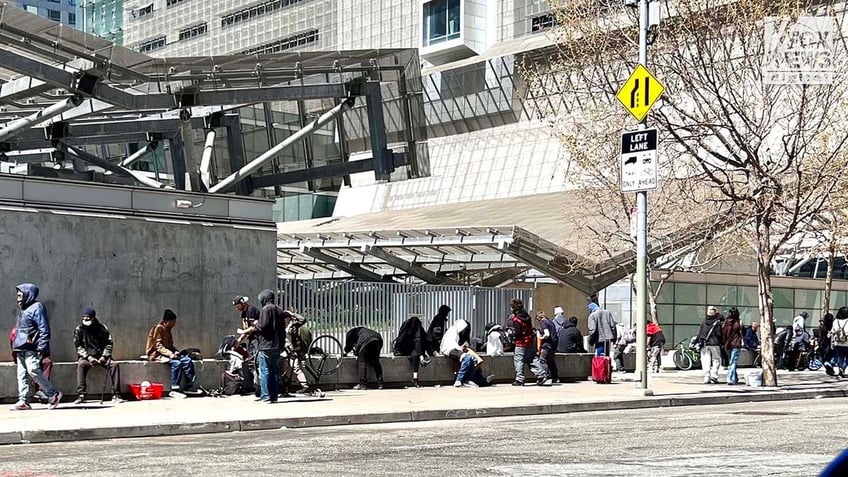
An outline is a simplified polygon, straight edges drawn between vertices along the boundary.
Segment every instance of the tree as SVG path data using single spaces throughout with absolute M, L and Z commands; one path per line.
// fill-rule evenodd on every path
M 663 26 L 652 31 L 648 65 L 667 90 L 648 120 L 659 127 L 664 145 L 661 158 L 665 174 L 687 184 L 680 199 L 664 196 L 680 211 L 703 211 L 724 216 L 723 227 L 735 231 L 753 253 L 757 264 L 759 314 L 762 325 L 764 385 L 777 386 L 772 342 L 773 306 L 771 263 L 778 251 L 813 217 L 826 208 L 840 178 L 848 167 L 848 155 L 845 150 L 848 139 L 845 45 L 830 34 L 799 38 L 819 48 L 828 63 L 821 65 L 833 74 L 822 84 L 770 84 L 774 77 L 764 72 L 763 59 L 779 61 L 788 59 L 774 45 L 792 47 L 793 32 L 781 28 L 802 16 L 833 16 L 833 7 L 822 9 L 822 1 L 714 0 L 679 0 L 659 3 L 665 7 Z M 572 115 L 554 114 L 555 121 L 570 127 L 599 110 L 604 116 L 596 126 L 615 136 L 623 127 L 624 113 L 616 111 L 614 95 L 636 63 L 638 50 L 635 11 L 615 2 L 596 2 L 588 0 L 564 0 L 552 2 L 559 25 L 552 33 L 557 45 L 556 57 L 544 82 L 567 79 L 568 95 L 580 112 Z M 766 38 L 767 29 L 775 25 L 782 36 Z M 651 214 L 660 213 L 657 200 L 651 200 Z M 768 22 L 769 17 L 788 20 L 785 24 Z M 583 168 L 583 177 L 592 178 Z M 839 24 L 838 18 L 826 21 Z M 598 154 L 616 156 L 608 151 Z

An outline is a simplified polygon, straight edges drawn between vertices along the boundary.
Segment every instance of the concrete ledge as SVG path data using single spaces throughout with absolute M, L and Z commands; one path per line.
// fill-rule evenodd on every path
M 163 384 L 166 392 L 171 390 L 170 369 L 167 364 L 142 361 L 115 361 L 120 366 L 121 378 L 121 393 L 126 396 L 130 394 L 128 386 L 145 380 Z M 592 354 L 557 354 L 559 379 L 563 381 L 583 381 L 590 375 Z M 386 387 L 401 387 L 410 385 L 412 372 L 409 359 L 403 356 L 382 356 L 381 361 L 384 372 L 384 379 Z M 436 356 L 428 366 L 420 368 L 419 380 L 423 385 L 450 384 L 454 381 L 455 361 L 443 356 Z M 319 385 L 323 390 L 333 390 L 354 387 L 358 382 L 358 370 L 355 358 L 350 356 L 342 359 L 338 372 L 329 376 L 322 376 Z M 76 396 L 76 362 L 58 362 L 53 364 L 51 382 L 68 397 Z M 514 379 L 513 353 L 509 353 L 502 356 L 483 356 L 485 374 L 494 374 L 496 383 L 508 383 Z M 200 385 L 209 390 L 220 387 L 220 375 L 227 366 L 227 361 L 210 359 L 194 362 Z M 0 402 L 14 402 L 17 398 L 16 364 L 3 362 L 0 366 Z M 96 367 L 89 372 L 87 383 L 89 396 L 100 394 L 107 379 L 104 368 Z M 635 369 L 635 354 L 625 355 L 625 367 L 629 370 Z M 369 380 L 374 381 L 373 371 L 369 369 Z M 107 384 L 106 395 L 111 396 L 111 387 Z M 528 366 L 526 372 L 529 380 L 533 379 Z M 326 366 L 335 366 L 335 360 L 330 360 Z

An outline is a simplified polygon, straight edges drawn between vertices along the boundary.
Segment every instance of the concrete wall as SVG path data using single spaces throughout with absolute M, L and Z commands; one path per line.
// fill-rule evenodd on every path
M 5 331 L 14 326 L 17 310 L 14 285 L 30 281 L 40 287 L 40 299 L 48 310 L 52 331 L 51 347 L 55 362 L 74 360 L 73 334 L 83 307 L 95 306 L 98 316 L 113 332 L 116 359 L 131 359 L 143 354 L 148 330 L 161 319 L 164 309 L 171 307 L 179 317 L 174 334 L 177 347 L 198 347 L 208 356 L 214 354 L 223 336 L 233 332 L 239 320 L 231 305 L 232 296 L 241 293 L 254 297 L 264 288 L 276 289 L 276 235 L 274 230 L 126 217 L 75 215 L 32 209 L 0 210 L 0 275 L 3 285 L 0 295 L 0 323 Z M 1 353 L 0 360 L 11 361 L 10 353 Z
M 587 324 L 588 310 L 587 306 L 588 300 L 585 294 L 568 285 L 563 284 L 541 283 L 537 284 L 525 283 L 514 283 L 507 285 L 512 288 L 535 288 L 534 304 L 532 312 L 543 311 L 550 317 L 553 318 L 553 308 L 560 305 L 564 310 L 567 317 L 574 316 L 578 318 L 578 326 L 585 335 L 588 331 Z

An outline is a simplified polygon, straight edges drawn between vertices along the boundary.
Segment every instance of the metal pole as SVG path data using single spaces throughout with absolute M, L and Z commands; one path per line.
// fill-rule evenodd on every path
M 201 181 L 208 191 L 208 189 L 211 183 L 211 169 L 212 157 L 214 149 L 214 144 L 216 136 L 215 130 L 210 128 L 207 132 L 206 139 L 200 165 L 200 175 Z
M 105 169 L 121 175 L 131 177 L 140 183 L 149 187 L 161 189 L 168 187 L 158 182 L 145 176 L 140 172 L 130 170 L 88 153 L 81 149 L 70 146 L 57 140 L 54 146 L 57 150 L 77 157 L 83 160 Z
M 149 152 L 153 151 L 154 147 L 154 143 L 149 143 L 142 148 L 132 154 L 119 163 L 120 166 L 126 168 L 133 164 Z M 114 173 L 111 171 L 106 171 L 104 175 L 111 175 Z
M 647 371 L 647 339 L 646 335 L 647 281 L 647 191 L 638 191 L 636 196 L 637 202 L 637 228 L 636 299 L 637 339 L 636 376 L 637 388 L 644 396 L 653 394 L 648 388 Z M 639 0 L 639 63 L 643 66 L 647 66 L 647 44 L 649 0 Z M 643 130 L 647 128 L 647 115 L 639 124 L 638 129 Z
M 241 181 L 257 170 L 266 162 L 305 136 L 314 132 L 337 116 L 341 114 L 353 105 L 353 98 L 349 98 L 337 106 L 331 109 L 315 120 L 293 134 L 280 143 L 252 161 L 214 186 L 209 189 L 209 193 L 227 192 L 232 186 Z
M 80 105 L 83 100 L 82 96 L 75 95 L 48 107 L 29 116 L 5 123 L 0 131 L 0 141 L 8 139 L 27 128 L 35 124 L 42 122 L 59 115 L 68 110 Z

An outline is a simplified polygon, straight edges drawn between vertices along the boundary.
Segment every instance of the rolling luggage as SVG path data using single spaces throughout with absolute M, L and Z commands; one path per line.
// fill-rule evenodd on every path
M 592 380 L 597 383 L 602 384 L 607 384 L 611 383 L 612 371 L 612 364 L 610 356 L 596 356 L 592 358 Z M 609 342 L 605 346 L 605 351 L 609 349 Z

